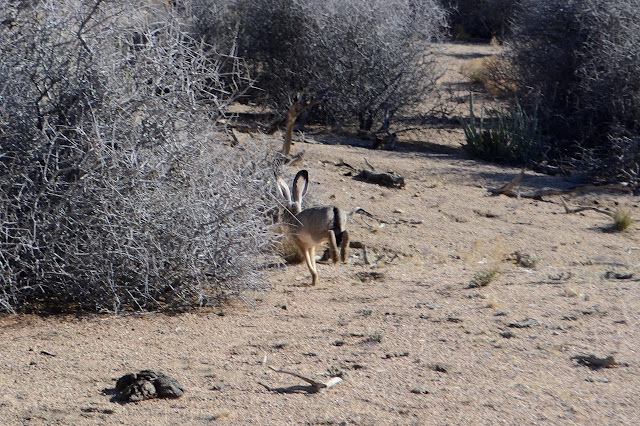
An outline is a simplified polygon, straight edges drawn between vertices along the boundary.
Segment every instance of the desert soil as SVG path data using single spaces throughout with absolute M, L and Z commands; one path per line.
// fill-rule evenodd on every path
M 640 244 L 637 230 L 613 232 L 610 217 L 592 210 L 567 215 L 558 196 L 539 200 L 490 195 L 487 189 L 507 183 L 519 170 L 469 159 L 459 148 L 464 136 L 458 126 L 426 125 L 419 131 L 403 134 L 404 144 L 394 151 L 374 151 L 355 141 L 322 133 L 310 134 L 293 146 L 293 153 L 305 151 L 301 166 L 311 173 L 310 204 L 335 204 L 349 210 L 359 206 L 385 222 L 356 214 L 349 219 L 350 238 L 368 246 L 366 265 L 362 250 L 352 249 L 347 264 L 319 264 L 320 283 L 312 288 L 305 264 L 265 270 L 268 289 L 227 305 L 181 314 L 50 316 L 22 315 L 0 317 L 0 424 L 340 424 L 638 424 L 640 420 L 640 282 Z M 175 400 L 157 399 L 134 403 L 118 403 L 112 394 L 117 377 L 144 369 L 156 369 L 172 376 L 185 387 L 185 395 Z M 441 83 L 451 88 L 450 100 L 463 100 L 472 88 L 458 72 L 463 62 L 497 52 L 493 47 L 450 44 L 438 58 L 448 71 Z M 629 193 L 595 191 L 565 197 L 570 204 L 625 210 L 640 218 L 638 200 Z M 358 169 L 367 167 L 366 160 L 379 171 L 393 170 L 406 178 L 405 188 L 388 188 L 354 179 L 340 159 Z M 577 183 L 571 179 L 527 172 L 519 189 L 568 188 Z M 269 370 L 269 366 L 294 371 L 323 382 L 337 375 L 345 380 L 317 393 L 307 392 L 298 378 Z M 611 368 L 588 366 L 571 357 L 590 354 L 614 357 L 617 364 Z M 498 271 L 485 287 L 470 285 L 479 274 Z M 281 140 L 262 138 L 278 148 Z M 464 113 L 466 105 L 451 104 Z

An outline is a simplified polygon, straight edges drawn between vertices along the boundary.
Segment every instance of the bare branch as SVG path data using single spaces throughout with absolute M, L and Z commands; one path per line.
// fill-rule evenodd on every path
M 499 188 L 487 188 L 488 191 L 494 195 L 504 195 L 515 198 L 530 198 L 540 200 L 544 197 L 549 196 L 559 196 L 577 193 L 589 192 L 599 190 L 632 191 L 635 187 L 625 183 L 613 184 L 605 184 L 601 185 L 593 184 L 581 185 L 566 189 L 551 189 L 547 188 L 533 191 L 516 191 L 512 188 L 516 187 L 524 175 L 524 168 L 513 180 Z
M 344 380 L 339 377 L 333 377 L 325 383 L 322 383 L 293 372 L 275 368 L 271 366 L 267 366 L 274 372 L 291 375 L 300 379 L 310 384 L 312 386 L 295 386 L 284 388 L 273 388 L 261 383 L 260 384 L 269 390 L 281 393 L 292 393 L 298 391 L 304 391 L 310 393 L 316 393 L 324 389 L 328 389 Z

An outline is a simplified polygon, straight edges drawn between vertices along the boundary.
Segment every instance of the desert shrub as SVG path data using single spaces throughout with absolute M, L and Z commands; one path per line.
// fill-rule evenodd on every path
M 511 111 L 506 112 L 500 108 L 489 112 L 482 106 L 480 117 L 475 116 L 473 94 L 469 102 L 470 106 L 469 118 L 460 118 L 465 137 L 463 147 L 470 155 L 484 160 L 516 164 L 533 165 L 540 159 L 540 148 L 541 142 L 535 110 L 532 115 L 526 113 L 517 102 Z M 485 114 L 491 114 L 488 118 Z
M 562 160 L 596 177 L 637 182 L 638 160 L 638 139 L 640 135 L 640 56 L 637 48 L 640 43 L 640 2 L 636 0 L 601 0 L 543 1 L 523 0 L 523 4 L 516 16 L 513 35 L 509 44 L 508 57 L 511 66 L 513 85 L 525 109 L 538 108 L 540 126 L 543 133 L 552 137 L 545 149 L 551 159 Z
M 509 82 L 507 73 L 509 68 L 509 64 L 502 55 L 492 55 L 487 57 L 480 57 L 472 58 L 464 62 L 460 68 L 460 73 L 469 79 L 471 83 L 479 85 L 490 95 L 498 99 L 508 99 L 513 90 L 508 85 Z
M 510 34 L 511 27 L 510 26 L 517 0 L 440 0 L 440 2 L 448 13 L 449 26 L 453 37 L 459 40 L 479 39 L 488 41 L 494 38 L 502 40 Z
M 0 1 L 0 231 L 0 311 L 12 311 L 57 308 L 99 311 L 146 310 L 201 305 L 260 285 L 256 260 L 267 248 L 268 227 L 261 214 L 271 202 L 266 191 L 270 164 L 264 155 L 225 147 L 214 123 L 228 103 L 250 83 L 238 58 L 211 53 L 208 46 L 190 37 L 184 29 L 188 21 L 187 8 L 170 10 L 139 6 L 139 2 L 57 0 L 18 6 L 19 2 Z
M 499 271 L 499 267 L 493 266 L 482 270 L 475 272 L 471 280 L 470 286 L 471 288 L 488 286 L 495 278 Z
M 321 107 L 316 109 L 316 116 L 332 123 L 356 123 L 360 129 L 367 131 L 390 120 L 400 109 L 413 107 L 435 87 L 435 65 L 430 53 L 430 43 L 439 36 L 443 25 L 444 13 L 434 0 L 411 1 L 407 0 L 332 0 L 320 2 L 309 0 L 235 0 L 227 3 L 216 0 L 200 0 L 199 19 L 194 31 L 208 39 L 215 38 L 221 27 L 236 28 L 235 36 L 222 50 L 235 46 L 239 56 L 244 57 L 260 90 L 253 93 L 253 99 L 271 107 L 281 115 L 298 99 L 323 100 Z M 206 11 L 224 9 L 232 23 L 224 22 Z
M 633 223 L 633 219 L 630 212 L 623 209 L 619 209 L 614 213 L 613 220 L 613 229 L 620 232 L 625 231 L 629 229 Z

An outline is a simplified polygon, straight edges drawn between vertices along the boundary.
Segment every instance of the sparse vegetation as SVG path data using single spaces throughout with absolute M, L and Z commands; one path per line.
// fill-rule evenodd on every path
M 378 331 L 376 331 L 368 336 L 365 340 L 366 343 L 382 343 L 384 339 L 382 333 Z
M 467 77 L 472 83 L 476 84 L 480 84 L 484 86 L 487 79 L 487 65 L 486 63 L 488 59 L 483 57 L 474 58 L 467 61 L 462 65 L 461 69 L 461 73 Z
M 513 86 L 524 110 L 531 116 L 536 113 L 541 132 L 546 136 L 542 149 L 548 158 L 574 170 L 578 169 L 596 178 L 637 183 L 640 166 L 640 60 L 637 47 L 640 42 L 640 3 L 636 0 L 596 0 L 574 1 L 554 0 L 548 1 L 524 0 L 515 17 L 513 35 L 508 43 L 507 54 Z
M 272 107 L 276 114 L 284 114 L 294 102 L 301 100 L 322 102 L 310 112 L 317 119 L 336 125 L 355 124 L 360 130 L 367 131 L 386 125 L 401 110 L 413 107 L 435 90 L 436 73 L 430 44 L 440 37 L 444 24 L 444 13 L 435 0 L 410 1 L 406 0 L 335 0 L 319 2 L 310 0 L 238 0 L 227 2 L 216 0 L 200 0 L 196 31 L 213 44 L 222 42 L 227 50 L 236 45 L 239 56 L 245 58 L 258 89 L 250 93 L 252 100 Z M 220 37 L 220 28 L 233 28 L 226 35 L 226 40 Z M 307 114 L 302 120 L 312 118 Z
M 499 267 L 495 266 L 492 266 L 482 270 L 476 272 L 473 276 L 470 285 L 472 287 L 484 287 L 489 285 L 495 278 L 499 271 Z
M 464 62 L 460 69 L 461 73 L 469 79 L 473 84 L 480 85 L 487 93 L 496 98 L 505 99 L 514 91 L 508 86 L 507 81 L 506 73 L 509 67 L 505 57 L 500 55 L 492 55 L 485 57 L 479 57 L 470 59 Z
M 460 118 L 465 137 L 464 149 L 472 156 L 486 160 L 500 162 L 522 164 L 532 164 L 540 158 L 540 139 L 535 110 L 533 115 L 526 114 L 518 103 L 508 116 L 503 110 L 494 111 L 493 116 L 485 119 L 486 108 L 482 107 L 480 118 L 475 116 L 473 95 L 471 95 L 469 103 L 470 107 L 468 119 Z
M 613 217 L 613 226 L 614 230 L 621 232 L 628 230 L 632 226 L 633 220 L 630 212 L 626 210 L 622 209 L 618 209 Z

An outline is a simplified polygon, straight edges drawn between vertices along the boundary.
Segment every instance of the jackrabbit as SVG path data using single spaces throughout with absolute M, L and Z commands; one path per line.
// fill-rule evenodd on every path
M 304 254 L 305 260 L 312 276 L 311 286 L 315 286 L 318 280 L 318 276 L 315 258 L 315 247 L 324 241 L 328 241 L 330 255 L 333 263 L 338 263 L 338 244 L 341 250 L 340 256 L 341 262 L 346 262 L 348 253 L 349 235 L 346 229 L 346 224 L 349 213 L 335 206 L 327 206 L 313 207 L 302 210 L 302 200 L 308 189 L 308 170 L 300 170 L 295 176 L 291 192 L 284 180 L 277 175 L 276 178 L 280 192 L 287 202 L 283 220 L 288 225 L 288 231 L 294 242 Z

